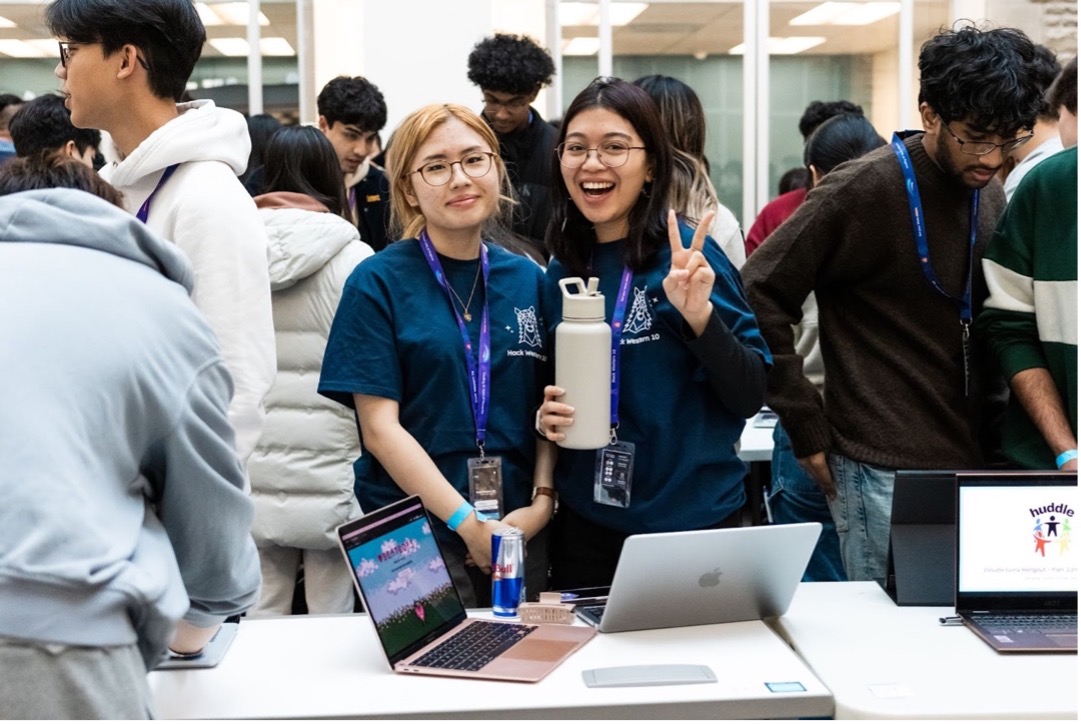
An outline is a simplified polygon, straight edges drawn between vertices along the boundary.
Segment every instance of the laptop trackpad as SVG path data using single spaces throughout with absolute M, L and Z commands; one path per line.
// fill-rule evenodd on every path
M 558 661 L 565 657 L 579 645 L 577 641 L 569 640 L 557 640 L 546 638 L 539 633 L 527 637 L 516 644 L 504 654 L 504 658 L 522 659 L 532 661 Z
M 1076 649 L 1077 645 L 1077 634 L 1047 634 L 1048 637 L 1055 645 L 1066 648 L 1072 648 Z

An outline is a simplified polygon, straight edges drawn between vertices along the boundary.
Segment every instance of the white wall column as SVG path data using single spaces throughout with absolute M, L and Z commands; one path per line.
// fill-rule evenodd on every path
M 599 46 L 598 53 L 598 76 L 611 76 L 613 68 L 613 54 L 611 8 L 611 0 L 599 0 L 598 33 Z
M 316 105 L 315 101 L 320 87 L 316 85 L 315 68 L 314 15 L 313 0 L 296 0 L 298 77 L 299 119 L 302 124 L 314 124 L 317 120 Z
M 748 228 L 769 198 L 768 187 L 769 137 L 769 59 L 767 43 L 769 28 L 769 3 L 758 0 L 744 0 L 743 108 L 744 112 L 743 137 L 743 201 L 742 216 L 744 228 Z
M 263 114 L 263 96 L 262 57 L 260 48 L 261 30 L 259 23 L 259 18 L 261 11 L 261 0 L 249 0 L 249 14 L 247 30 L 247 40 L 249 48 L 248 59 L 248 103 L 249 115 Z
M 562 56 L 562 29 L 559 10 L 560 0 L 545 0 L 546 31 L 544 38 L 545 47 L 550 51 L 555 67 L 555 72 L 552 82 L 544 94 L 545 108 L 538 107 L 541 113 L 548 119 L 562 116 L 562 77 L 563 71 Z

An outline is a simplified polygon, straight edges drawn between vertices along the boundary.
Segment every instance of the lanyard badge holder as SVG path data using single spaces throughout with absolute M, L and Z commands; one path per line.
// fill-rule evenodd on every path
M 939 280 L 931 262 L 923 209 L 915 173 L 908 150 L 899 134 L 895 133 L 891 142 L 891 146 L 900 163 L 905 180 L 918 256 L 922 272 L 928 282 L 936 292 L 954 302 L 957 307 L 960 318 L 964 393 L 967 398 L 970 394 L 971 370 L 971 357 L 970 330 L 973 318 L 972 307 L 972 287 L 974 256 L 978 226 L 978 217 L 980 193 L 978 189 L 971 191 L 968 267 L 965 287 L 960 298 L 947 292 Z M 906 137 L 914 132 L 902 132 Z
M 594 479 L 594 503 L 627 509 L 630 505 L 635 453 L 635 444 L 628 442 L 618 441 L 617 434 L 619 422 L 620 349 L 623 326 L 632 278 L 631 270 L 625 267 L 623 273 L 612 319 L 611 386 L 611 433 L 609 445 L 597 450 Z
M 470 395 L 476 433 L 475 441 L 480 455 L 467 459 L 470 501 L 480 517 L 503 518 L 503 489 L 501 456 L 485 456 L 484 446 L 491 391 L 491 337 L 489 310 L 486 292 L 481 318 L 479 341 L 479 355 L 474 353 L 472 343 L 464 321 L 453 301 L 449 284 L 426 229 L 421 232 L 419 240 L 424 255 L 437 281 L 444 290 L 462 336 L 469 381 Z M 482 241 L 480 252 L 480 261 L 484 286 L 486 291 L 490 269 L 487 250 Z

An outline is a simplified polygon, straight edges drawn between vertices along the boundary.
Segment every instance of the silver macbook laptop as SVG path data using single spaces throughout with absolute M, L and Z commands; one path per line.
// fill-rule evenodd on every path
M 596 633 L 588 627 L 470 619 L 452 581 L 420 498 L 415 495 L 337 527 L 339 543 L 390 667 L 397 673 L 435 675 L 534 682 L 540 680 Z
M 787 610 L 819 537 L 822 525 L 817 522 L 667 533 L 632 535 L 625 540 L 606 603 L 575 607 L 578 615 L 604 633 L 732 622 L 780 616 Z
M 1077 554 L 1071 543 L 1073 520 L 1079 504 L 1076 473 L 1042 472 L 993 472 L 957 474 L 956 612 L 968 627 L 999 652 L 1077 651 Z

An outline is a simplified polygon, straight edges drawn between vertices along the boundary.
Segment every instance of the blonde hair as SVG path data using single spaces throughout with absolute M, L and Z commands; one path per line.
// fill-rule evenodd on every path
M 498 174 L 500 195 L 497 212 L 485 225 L 484 235 L 490 236 L 489 228 L 498 229 L 510 228 L 511 208 L 515 203 L 514 194 L 502 158 L 498 155 L 499 147 L 497 137 L 485 120 L 467 107 L 457 104 L 431 104 L 414 111 L 399 124 L 388 143 L 387 170 L 391 183 L 391 232 L 399 238 L 415 238 L 427 222 L 423 213 L 408 203 L 406 195 L 411 189 L 416 154 L 421 146 L 439 126 L 451 119 L 456 119 L 479 134 L 494 155 L 493 166 Z

